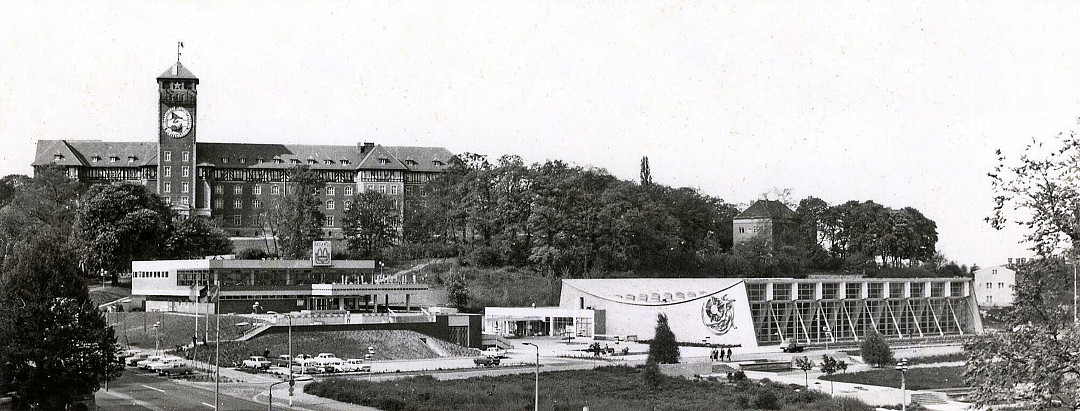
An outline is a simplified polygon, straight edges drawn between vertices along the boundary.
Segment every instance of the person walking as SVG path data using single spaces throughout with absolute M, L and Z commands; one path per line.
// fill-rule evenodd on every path
M 732 361 L 732 351 L 729 346 L 726 352 L 727 360 L 728 362 Z

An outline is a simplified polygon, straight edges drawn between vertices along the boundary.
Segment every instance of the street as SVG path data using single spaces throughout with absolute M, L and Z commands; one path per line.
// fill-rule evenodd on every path
M 161 377 L 148 372 L 129 367 L 118 380 L 110 382 L 108 392 L 103 388 L 96 393 L 97 403 L 102 410 L 214 410 L 214 391 L 194 387 L 189 383 L 176 381 Z M 247 400 L 221 394 L 221 410 L 247 410 L 256 411 L 266 409 L 266 405 Z M 207 384 L 211 389 L 213 384 Z

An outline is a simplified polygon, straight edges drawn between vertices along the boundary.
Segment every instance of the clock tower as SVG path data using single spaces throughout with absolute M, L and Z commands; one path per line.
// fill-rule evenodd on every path
M 157 78 L 159 89 L 159 110 L 157 121 L 159 132 L 158 169 L 157 192 L 170 206 L 182 215 L 190 215 L 192 210 L 197 207 L 196 184 L 196 107 L 197 86 L 200 81 L 178 61 Z M 200 208 L 209 205 L 198 204 Z

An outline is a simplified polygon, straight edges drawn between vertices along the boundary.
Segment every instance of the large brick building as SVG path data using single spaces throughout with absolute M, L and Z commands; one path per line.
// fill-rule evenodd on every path
M 65 167 L 70 177 L 91 183 L 125 181 L 144 185 L 160 195 L 174 210 L 183 215 L 201 215 L 219 219 L 223 228 L 234 237 L 260 235 L 268 205 L 288 190 L 287 169 L 303 165 L 314 171 L 328 183 L 318 192 L 326 218 L 325 225 L 327 237 L 340 237 L 343 213 L 355 194 L 367 191 L 378 191 L 393 197 L 404 207 L 409 196 L 423 196 L 422 185 L 450 165 L 452 154 L 443 147 L 385 146 L 364 142 L 352 146 L 215 143 L 197 142 L 197 87 L 200 80 L 178 61 L 156 79 L 159 91 L 158 137 L 156 142 L 105 142 L 97 140 L 42 140 L 38 142 L 34 167 L 55 164 Z

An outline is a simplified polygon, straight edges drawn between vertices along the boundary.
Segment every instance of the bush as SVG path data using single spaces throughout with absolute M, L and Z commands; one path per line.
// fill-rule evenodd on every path
M 730 382 L 736 382 L 745 381 L 748 379 L 744 372 L 740 370 L 737 370 L 732 373 L 729 373 L 727 377 Z
M 866 337 L 861 344 L 860 349 L 861 356 L 865 362 L 877 367 L 882 367 L 889 366 L 895 362 L 892 350 L 884 338 L 877 331 L 868 333 Z
M 650 341 L 649 346 L 648 361 L 666 364 L 678 363 L 680 356 L 678 344 L 675 336 L 668 325 L 668 317 L 664 314 L 658 314 L 654 338 Z
M 270 257 L 265 250 L 257 248 L 247 248 L 237 253 L 237 258 L 245 260 L 258 260 Z
M 659 369 L 659 365 L 654 361 L 648 361 L 644 368 L 643 377 L 646 385 L 652 388 L 657 388 L 663 383 L 663 376 Z
M 777 410 L 783 408 L 779 398 L 773 390 L 761 390 L 754 397 L 751 405 L 757 409 L 762 409 Z
M 501 261 L 501 256 L 498 250 L 492 247 L 484 246 L 479 246 L 472 249 L 467 257 L 469 265 L 477 267 L 496 267 L 500 265 Z

